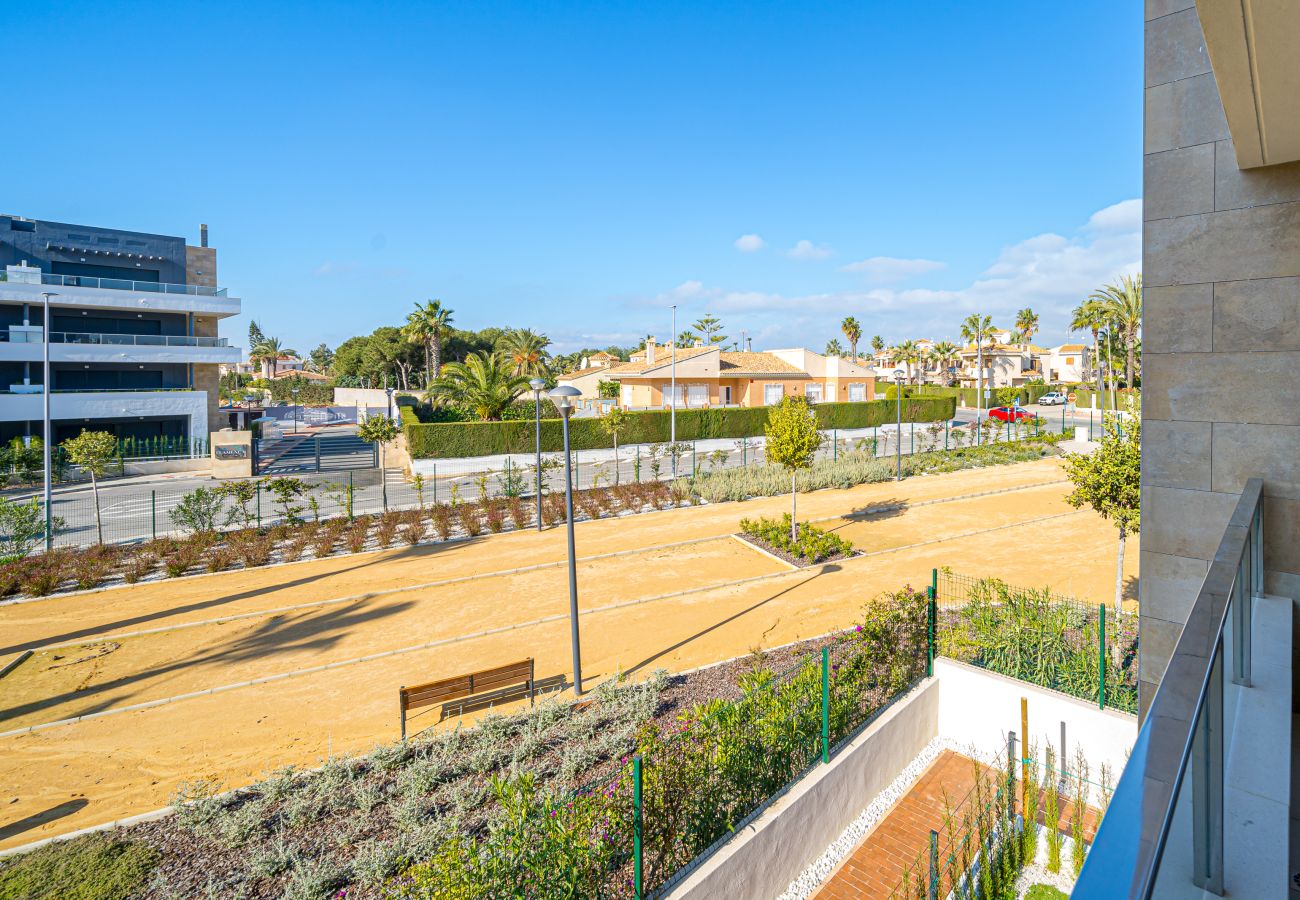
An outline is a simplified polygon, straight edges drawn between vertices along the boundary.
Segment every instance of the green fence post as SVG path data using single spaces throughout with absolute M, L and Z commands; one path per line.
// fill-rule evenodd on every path
M 822 684 L 821 707 L 822 747 L 822 757 L 823 763 L 829 763 L 830 759 L 829 745 L 830 733 L 829 725 L 830 673 L 829 647 L 822 647 Z
M 697 457 L 697 441 L 692 439 L 692 477 L 696 477 L 698 464 Z
M 1007 744 L 1007 781 L 1006 785 L 1007 797 L 1007 808 L 1010 822 L 1014 822 L 1016 814 L 1015 809 L 1015 791 L 1014 787 L 1015 781 L 1016 746 L 1017 734 L 1013 731 L 1008 733 Z
M 838 457 L 838 442 L 837 429 L 833 429 L 832 449 L 833 451 L 833 461 L 836 461 Z
M 347 496 L 347 515 L 350 522 L 354 519 L 353 503 L 354 493 L 354 487 L 353 472 L 349 470 L 349 486 Z M 434 485 L 435 495 L 435 503 L 436 501 L 436 480 Z
M 945 432 L 944 436 L 945 442 L 944 448 L 946 452 L 949 450 L 949 431 L 950 421 L 945 419 Z
M 1061 432 L 1063 435 L 1066 428 L 1066 408 L 1068 405 L 1068 401 L 1061 404 Z
M 939 900 L 939 874 L 938 851 L 938 832 L 931 829 L 929 843 L 929 887 L 928 894 L 929 900 Z
M 634 474 L 636 482 L 639 483 L 640 479 L 641 466 L 640 459 L 640 448 L 638 444 L 636 451 L 636 455 L 634 467 Z
M 931 579 L 931 590 L 937 598 L 937 576 L 938 572 L 937 568 L 932 568 Z
M 927 591 L 927 677 L 932 677 L 934 673 L 936 618 L 937 611 L 935 589 L 932 585 Z
M 910 445 L 909 454 L 914 455 L 915 453 L 915 422 L 911 422 L 909 425 L 909 435 Z M 901 434 L 900 439 L 901 441 Z
M 742 446 L 742 466 L 747 466 L 747 454 L 748 442 L 747 438 L 742 438 L 741 442 Z
M 642 900 L 644 895 L 643 872 L 643 795 L 642 756 L 638 754 L 633 757 L 633 803 L 634 807 L 633 828 L 634 886 L 634 894 L 637 900 Z
M 156 526 L 156 490 L 151 490 L 151 529 L 152 537 L 155 541 L 157 539 Z
M 258 528 L 260 528 L 262 524 L 261 519 L 261 500 L 260 481 L 255 483 L 256 501 L 256 511 Z
M 436 462 L 431 464 L 431 468 L 432 472 L 431 476 L 432 492 L 432 501 L 435 506 L 437 503 L 437 485 Z
M 1105 686 L 1106 680 L 1105 676 L 1106 658 L 1106 627 L 1105 618 L 1106 608 L 1104 604 L 1099 604 L 1099 708 L 1105 710 Z

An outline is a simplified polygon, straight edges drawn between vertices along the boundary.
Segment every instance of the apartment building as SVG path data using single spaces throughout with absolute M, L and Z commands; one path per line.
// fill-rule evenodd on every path
M 216 250 L 208 246 L 206 226 L 201 226 L 199 246 L 190 246 L 182 237 L 39 220 L 0 214 L 0 441 L 41 435 L 43 426 L 43 351 L 48 329 L 51 378 L 52 436 L 57 443 L 88 429 L 109 431 L 123 438 L 206 438 L 210 430 L 224 425 L 218 414 L 218 366 L 240 361 L 240 350 L 218 336 L 219 320 L 240 313 L 240 301 L 218 286 Z M 50 316 L 47 330 L 44 309 L 48 299 Z

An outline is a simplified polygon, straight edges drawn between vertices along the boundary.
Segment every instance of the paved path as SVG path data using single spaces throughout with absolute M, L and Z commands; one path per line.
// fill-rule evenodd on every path
M 10 822 L 85 799 L 87 805 L 72 815 L 0 840 L 11 845 L 162 806 L 180 782 L 202 776 L 239 786 L 283 764 L 311 765 L 330 753 L 355 753 L 396 737 L 395 687 L 532 655 L 543 678 L 570 671 L 564 530 L 550 529 L 211 575 L 0 606 L 1 660 L 23 647 L 44 648 L 0 682 L 0 731 L 35 728 L 0 737 L 0 808 Z M 1052 460 L 803 495 L 799 511 L 850 533 L 868 555 L 835 564 L 794 572 L 730 538 L 740 517 L 784 512 L 789 498 L 770 498 L 578 523 L 577 534 L 584 673 L 589 685 L 622 671 L 638 678 L 660 667 L 678 671 L 847 626 L 871 597 L 905 583 L 924 584 L 933 565 L 1030 584 L 1050 583 L 1062 593 L 1105 600 L 1113 578 L 1114 530 L 1095 515 L 1067 508 L 1059 463 Z

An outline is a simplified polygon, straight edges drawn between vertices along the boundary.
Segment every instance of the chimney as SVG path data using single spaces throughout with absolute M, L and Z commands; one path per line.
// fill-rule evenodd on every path
M 647 336 L 645 347 L 646 359 L 646 365 L 649 366 L 655 364 L 655 358 L 656 344 L 654 336 Z
M 697 338 L 694 342 L 693 347 L 696 348 L 703 348 L 704 344 L 703 340 Z
M 208 247 L 208 228 L 207 224 L 200 224 L 200 246 L 204 248 Z

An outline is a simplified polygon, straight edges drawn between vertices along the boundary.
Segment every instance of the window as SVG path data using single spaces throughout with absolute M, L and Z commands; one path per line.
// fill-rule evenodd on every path
M 730 405 L 732 402 L 732 389 L 731 385 L 721 386 L 721 402 L 726 405 Z
M 621 402 L 624 407 L 630 407 L 632 403 L 632 385 L 623 384 L 621 387 Z
M 707 406 L 709 401 L 709 394 L 708 385 L 704 384 L 692 384 L 688 386 L 687 405 L 691 407 L 700 407 Z
M 1065 360 L 1066 365 L 1070 365 L 1070 366 L 1074 365 L 1074 357 L 1067 357 Z
M 764 405 L 770 406 L 779 404 L 782 400 L 784 395 L 784 389 L 782 384 L 766 384 L 763 389 Z
M 686 405 L 686 386 L 682 384 L 676 385 L 676 400 L 674 405 L 673 396 L 673 390 L 671 382 L 664 385 L 662 391 L 664 399 L 664 406 L 669 407 L 684 408 Z
M 35 222 L 16 220 L 10 220 L 10 228 L 12 231 L 29 232 L 35 232 Z
M 809 403 L 818 403 L 822 401 L 823 397 L 823 385 L 815 383 L 811 383 L 806 386 L 805 393 L 807 399 Z
M 848 387 L 848 398 L 850 402 L 866 401 L 866 385 L 863 383 L 851 383 Z

